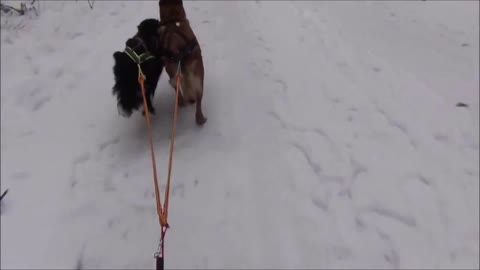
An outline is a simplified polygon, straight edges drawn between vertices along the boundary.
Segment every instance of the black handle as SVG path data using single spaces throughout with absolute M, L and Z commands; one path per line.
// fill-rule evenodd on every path
M 160 256 L 156 257 L 156 269 L 159 270 L 163 270 L 164 268 L 164 261 L 163 257 L 158 257 Z

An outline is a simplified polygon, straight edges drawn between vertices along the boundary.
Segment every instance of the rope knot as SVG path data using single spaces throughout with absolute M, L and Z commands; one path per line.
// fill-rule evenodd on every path
M 166 215 L 162 215 L 164 214 L 160 215 L 159 222 L 160 220 L 160 224 L 163 230 L 163 227 L 169 229 L 167 228 L 171 228 L 170 227 L 168 223 Z

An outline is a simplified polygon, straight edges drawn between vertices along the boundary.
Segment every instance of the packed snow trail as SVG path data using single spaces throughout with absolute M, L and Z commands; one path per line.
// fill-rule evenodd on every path
M 187 1 L 185 9 L 202 47 L 206 73 L 204 108 L 208 123 L 200 129 L 194 123 L 193 108 L 181 109 L 178 121 L 169 216 L 170 229 L 166 241 L 166 268 L 479 268 L 479 128 L 478 1 L 434 2 L 323 1 L 311 2 Z M 126 119 L 119 116 L 111 93 L 113 52 L 124 48 L 125 41 L 135 33 L 138 22 L 148 17 L 158 18 L 158 1 L 97 1 L 92 11 L 85 2 L 41 2 L 40 17 L 2 17 L 1 56 L 1 186 L 10 190 L 1 208 L 1 268 L 152 269 L 159 234 L 145 125 L 140 113 Z M 165 182 L 174 94 L 163 73 L 154 102 L 158 114 L 152 119 L 160 181 Z M 457 102 L 468 103 L 468 108 L 454 107 Z

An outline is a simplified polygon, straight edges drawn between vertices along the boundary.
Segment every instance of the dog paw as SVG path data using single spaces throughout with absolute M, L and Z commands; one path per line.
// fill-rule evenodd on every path
M 197 114 L 196 117 L 196 123 L 198 126 L 202 126 L 207 122 L 207 118 L 202 115 Z

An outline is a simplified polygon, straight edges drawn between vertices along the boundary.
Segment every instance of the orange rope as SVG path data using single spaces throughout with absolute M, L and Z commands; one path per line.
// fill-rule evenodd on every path
M 163 259 L 164 249 L 163 247 L 166 231 L 169 227 L 167 220 L 168 214 L 169 196 L 173 159 L 174 141 L 176 129 L 176 124 L 178 112 L 178 103 L 180 88 L 180 63 L 179 65 L 179 69 L 176 76 L 176 90 L 174 110 L 172 131 L 171 132 L 171 139 L 169 159 L 167 182 L 165 193 L 164 207 L 163 208 L 160 199 L 160 195 L 158 181 L 154 151 L 151 126 L 144 85 L 145 77 L 141 70 L 140 65 L 138 66 L 139 72 L 138 82 L 139 82 L 141 88 L 143 99 L 145 113 L 145 117 L 148 131 L 148 136 L 151 154 L 154 181 L 157 212 L 159 219 L 159 223 L 161 227 L 161 256 Z
M 176 91 L 175 100 L 174 111 L 172 128 L 171 135 L 170 153 L 169 158 L 169 163 L 167 180 L 167 184 L 165 192 L 164 210 L 163 215 L 164 213 L 165 220 L 167 220 L 168 214 L 169 196 L 170 186 L 170 182 L 172 170 L 173 158 L 174 142 L 176 129 L 176 125 L 178 112 L 178 103 L 180 88 L 180 65 L 176 77 Z
M 148 137 L 151 154 L 153 173 L 154 182 L 155 188 L 155 195 L 156 199 L 157 213 L 159 217 L 159 223 L 163 226 L 167 222 L 163 219 L 162 210 L 162 206 L 160 200 L 157 171 L 156 168 L 156 163 L 154 151 L 152 133 L 150 120 L 146 96 L 144 83 L 145 77 L 141 70 L 140 65 L 139 66 L 139 74 L 138 81 L 140 85 L 142 93 L 145 113 L 145 117 L 148 131 Z

